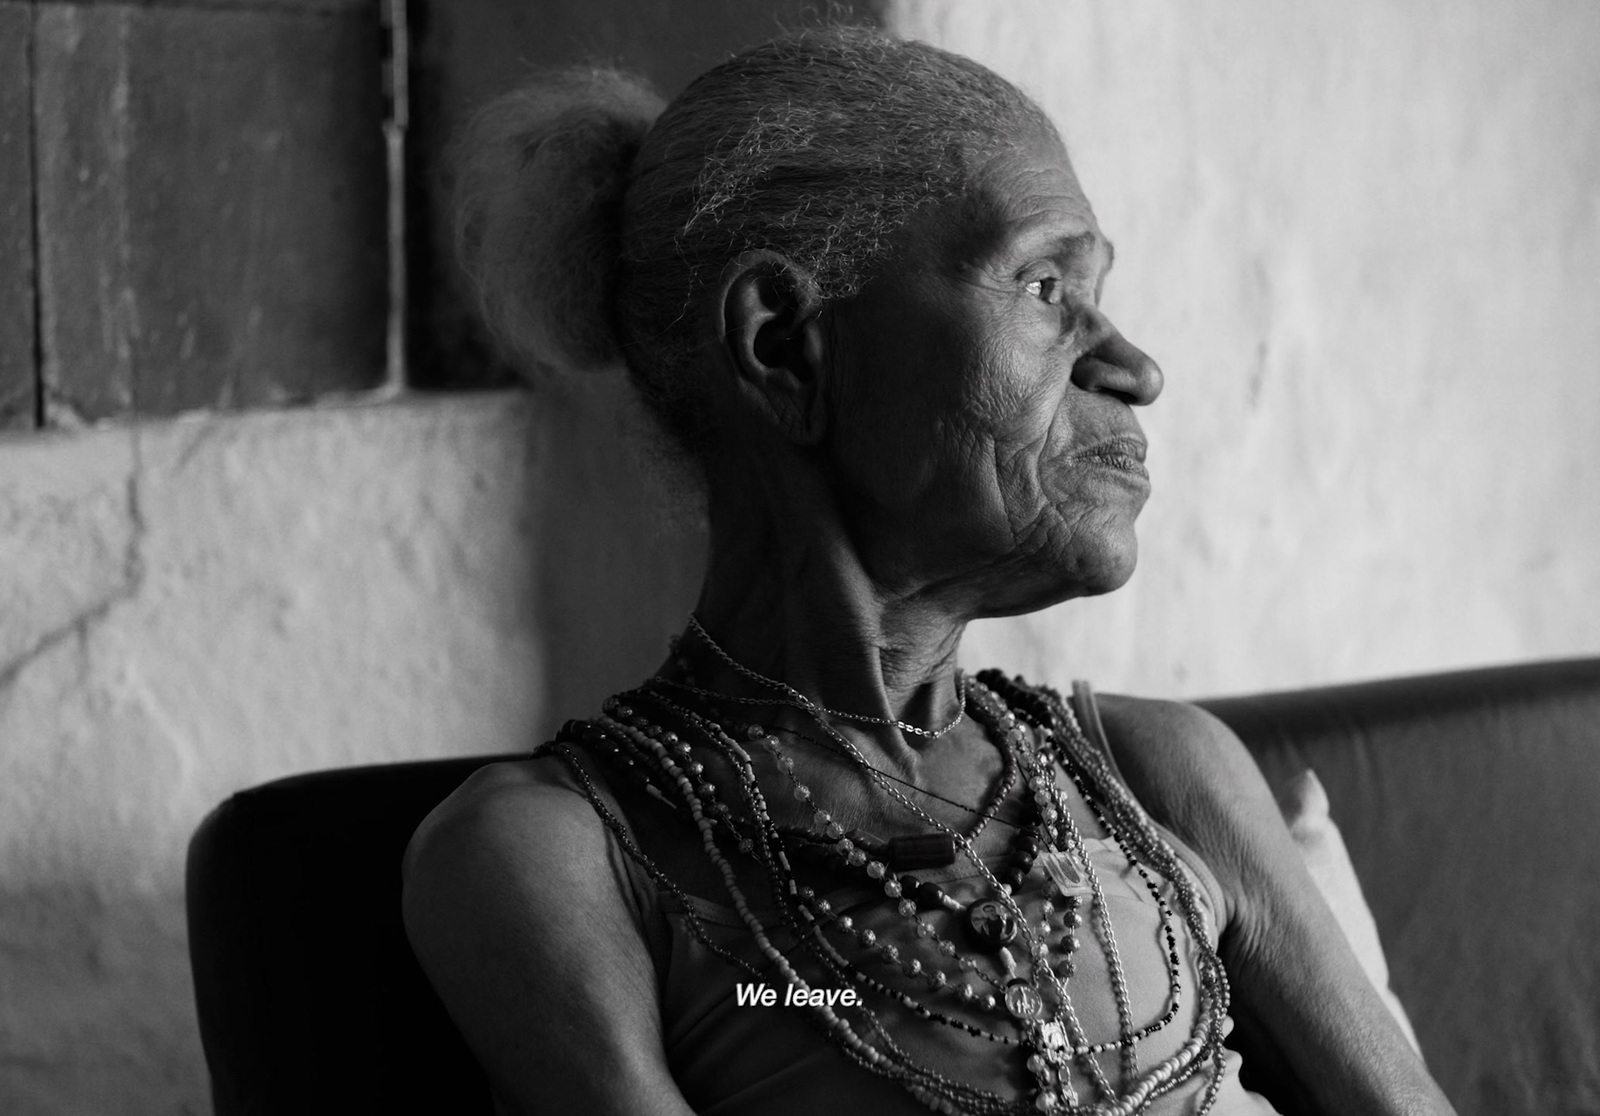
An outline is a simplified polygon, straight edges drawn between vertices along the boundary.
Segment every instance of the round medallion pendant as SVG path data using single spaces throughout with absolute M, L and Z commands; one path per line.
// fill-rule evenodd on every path
M 967 923 L 969 935 L 977 947 L 987 952 L 995 952 L 1015 939 L 1018 933 L 1018 924 L 1016 918 L 1006 906 L 998 900 L 988 899 L 972 904 L 967 911 Z
M 1010 982 L 1006 987 L 1004 997 L 1006 1006 L 1011 1015 L 1019 1020 L 1030 1021 L 1042 1018 L 1044 1011 L 1044 1004 L 1039 992 L 1033 987 L 1020 979 Z

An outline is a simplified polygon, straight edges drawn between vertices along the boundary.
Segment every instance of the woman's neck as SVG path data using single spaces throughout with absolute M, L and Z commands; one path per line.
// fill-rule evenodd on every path
M 930 728 L 946 725 L 957 712 L 956 659 L 966 622 L 922 586 L 884 586 L 866 567 L 838 517 L 821 492 L 789 491 L 783 501 L 751 498 L 758 481 L 747 477 L 739 500 L 713 500 L 708 567 L 696 613 L 707 634 L 729 657 L 754 674 L 785 683 L 822 707 Z M 701 685 L 744 697 L 774 697 L 781 693 L 726 664 L 702 639 L 690 634 L 684 646 Z M 894 766 L 909 767 L 927 738 L 886 728 L 856 727 Z

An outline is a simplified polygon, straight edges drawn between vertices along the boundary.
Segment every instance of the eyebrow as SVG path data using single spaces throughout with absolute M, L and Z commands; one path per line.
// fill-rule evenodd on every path
M 1115 259 L 1115 247 L 1112 241 L 1090 232 L 1084 232 L 1067 236 L 1056 237 L 1050 242 L 1064 255 L 1077 255 L 1091 253 L 1097 244 L 1103 244 L 1106 252 L 1106 262 L 1105 271 L 1109 272 L 1113 267 Z
M 1104 245 L 1106 262 L 1101 274 L 1102 278 L 1112 270 L 1116 250 L 1110 240 L 1090 230 L 1068 234 L 1051 234 L 1047 229 L 1037 228 L 1032 233 L 1022 232 L 1012 241 L 1005 255 L 1015 261 L 1025 257 L 1037 258 L 1042 251 L 1056 257 L 1081 259 L 1095 254 L 1097 246 Z

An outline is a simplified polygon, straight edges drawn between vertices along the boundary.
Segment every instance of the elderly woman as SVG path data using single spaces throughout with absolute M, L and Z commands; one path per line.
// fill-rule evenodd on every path
M 551 76 L 492 108 L 467 147 L 464 240 L 492 322 L 535 363 L 578 369 L 622 362 L 674 445 L 703 475 L 710 519 L 710 559 L 697 609 L 657 674 L 565 728 L 531 760 L 483 768 L 426 820 L 407 853 L 405 915 L 414 948 L 508 1113 L 595 1113 L 1272 1113 L 1271 1104 L 1240 1086 L 1230 1012 L 1263 1028 L 1322 1113 L 1441 1113 L 1450 1109 L 1361 970 L 1309 877 L 1256 766 L 1225 726 L 1186 705 L 1055 690 L 956 665 L 966 623 L 1118 589 L 1136 564 L 1135 520 L 1150 490 L 1136 408 L 1156 401 L 1163 375 L 1098 309 L 1113 256 L 1054 127 L 1027 97 L 982 66 L 924 45 L 834 31 L 768 43 L 708 71 L 664 110 L 636 81 L 606 70 Z

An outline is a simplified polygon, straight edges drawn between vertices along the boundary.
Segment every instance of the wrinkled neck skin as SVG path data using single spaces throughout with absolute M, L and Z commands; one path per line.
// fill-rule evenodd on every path
M 755 672 L 786 683 L 824 707 L 936 728 L 949 723 L 958 708 L 955 672 L 960 641 L 970 616 L 950 595 L 921 584 L 888 584 L 871 572 L 826 482 L 801 460 L 753 461 L 741 454 L 742 461 L 725 463 L 711 478 L 709 564 L 696 611 L 707 631 L 734 659 Z M 832 722 L 876 766 L 914 778 L 932 741 L 891 727 Z M 746 697 L 773 697 L 777 692 L 728 668 L 692 634 L 684 639 L 698 683 L 721 692 Z M 784 722 L 819 734 L 807 713 L 782 713 Z M 944 739 L 969 736 L 970 725 Z

